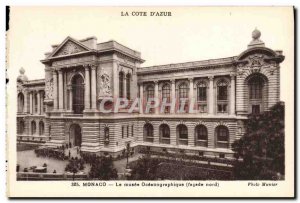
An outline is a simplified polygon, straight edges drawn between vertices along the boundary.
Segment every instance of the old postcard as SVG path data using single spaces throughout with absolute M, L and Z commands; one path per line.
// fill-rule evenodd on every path
M 295 196 L 294 167 L 294 12 L 293 7 L 24 7 L 11 6 L 10 11 L 9 29 L 7 33 L 7 73 L 9 80 L 7 87 L 7 154 L 8 160 L 7 193 L 10 197 L 199 197 L 282 197 L 291 198 Z

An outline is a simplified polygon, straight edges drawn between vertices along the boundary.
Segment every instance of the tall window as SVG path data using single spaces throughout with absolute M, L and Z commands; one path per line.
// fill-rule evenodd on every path
M 146 95 L 148 101 L 150 98 L 154 98 L 154 89 L 153 85 L 149 85 L 146 90 Z
M 197 125 L 195 129 L 196 139 L 196 145 L 199 146 L 207 147 L 208 139 L 208 135 L 207 128 L 203 125 Z
M 164 86 L 163 84 L 162 91 L 162 98 L 163 100 L 166 99 L 169 103 L 170 99 L 170 85 L 169 84 L 165 84 Z
M 186 126 L 182 124 L 181 124 L 177 126 L 177 130 L 178 142 L 176 142 L 180 145 L 188 145 L 188 130 Z
M 19 93 L 18 96 L 18 112 L 23 113 L 24 109 L 24 97 L 23 93 Z
M 266 95 L 268 94 L 265 92 L 267 83 L 265 82 L 267 81 L 262 74 L 258 74 L 256 73 L 251 75 L 249 80 L 248 81 L 249 102 L 249 113 L 255 114 L 259 114 L 262 109 L 263 111 L 264 107 L 264 100 L 267 99 Z
M 84 80 L 81 75 L 78 74 L 74 76 L 72 80 L 72 93 L 73 99 L 72 97 L 73 102 L 73 106 L 72 107 L 75 114 L 82 114 L 84 109 Z
M 221 148 L 228 148 L 229 146 L 229 132 L 227 127 L 223 126 L 218 126 L 216 129 L 216 147 Z
M 203 82 L 201 82 L 197 84 L 197 98 L 198 106 L 198 110 L 200 110 L 200 112 L 207 112 L 207 87 L 205 83 Z
M 39 135 L 44 135 L 44 125 L 43 121 L 40 121 L 39 124 Z
M 122 138 L 124 138 L 124 126 L 122 126 Z
M 109 129 L 110 128 L 106 127 L 104 129 L 104 144 L 106 147 L 109 143 L 110 136 L 109 135 Z
M 249 80 L 249 93 L 250 99 L 262 99 L 262 97 L 263 81 L 261 77 L 257 76 L 252 78 Z
M 182 98 L 188 98 L 188 93 L 189 89 L 186 83 L 182 83 L 179 87 L 179 96 L 180 100 Z
M 36 123 L 37 122 L 33 121 L 31 123 L 31 133 L 33 136 L 36 132 Z
M 132 125 L 131 128 L 131 135 L 133 138 L 134 134 L 134 125 Z
M 154 138 L 153 135 L 153 125 L 149 123 L 148 123 L 144 125 L 144 141 L 149 142 L 153 142 Z
M 167 124 L 164 124 L 160 125 L 159 129 L 160 139 L 160 143 L 165 144 L 170 144 L 170 129 L 168 125 Z
M 120 98 L 124 98 L 125 94 L 124 96 L 124 74 L 125 73 L 121 72 L 119 74 L 119 96 Z
M 127 124 L 127 137 L 129 137 L 129 126 Z
M 222 79 L 217 84 L 217 109 L 219 113 L 229 112 L 228 111 L 228 85 L 226 81 Z
M 162 101 L 166 100 L 166 102 L 170 102 L 170 85 L 168 84 L 166 84 L 162 86 Z M 170 107 L 168 106 L 163 107 L 165 108 L 164 111 L 165 113 L 169 113 L 170 111 Z
M 25 125 L 24 121 L 22 120 L 20 120 L 19 125 L 19 132 L 17 132 L 21 135 L 24 133 Z
M 129 101 L 130 99 L 130 93 L 131 95 L 130 89 L 131 75 L 129 74 L 127 74 L 126 79 L 126 95 L 127 93 L 126 97 Z

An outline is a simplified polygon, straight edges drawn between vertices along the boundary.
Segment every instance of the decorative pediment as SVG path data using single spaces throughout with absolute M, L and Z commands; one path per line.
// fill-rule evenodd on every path
M 62 44 L 58 46 L 48 58 L 60 56 L 65 56 L 74 54 L 82 52 L 90 51 L 90 49 L 81 43 L 69 37 L 65 39 L 64 42 L 60 43 Z
M 87 51 L 88 51 L 88 50 L 79 45 L 74 43 L 70 41 L 68 41 L 54 56 L 60 56 L 69 55 L 82 52 Z

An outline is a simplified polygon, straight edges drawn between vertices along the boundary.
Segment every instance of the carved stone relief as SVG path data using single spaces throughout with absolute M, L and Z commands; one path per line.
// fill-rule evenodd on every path
M 100 87 L 102 90 L 105 96 L 106 95 L 110 95 L 111 93 L 110 80 L 110 76 L 106 73 L 105 72 L 101 75 L 100 80 Z
M 98 90 L 99 94 L 98 94 L 100 98 L 103 97 L 111 96 L 112 92 L 111 83 L 111 78 L 109 74 L 101 68 L 99 72 L 98 70 L 97 78 L 98 84 L 99 89 Z
M 85 51 L 87 50 L 82 47 L 72 42 L 68 41 L 59 51 L 59 52 L 54 55 L 57 56 L 68 55 L 72 54 Z
M 52 78 L 48 78 L 47 80 L 46 78 L 45 85 L 45 99 L 53 99 L 53 80 Z

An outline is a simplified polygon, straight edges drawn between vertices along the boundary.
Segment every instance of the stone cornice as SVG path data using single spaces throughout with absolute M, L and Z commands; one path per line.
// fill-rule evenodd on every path
M 23 83 L 24 86 L 37 85 L 45 85 L 45 79 L 38 79 L 36 80 L 29 80 Z
M 152 66 L 148 67 L 138 68 L 137 73 L 138 75 L 151 74 L 158 72 L 177 72 L 195 69 L 199 69 L 216 67 L 229 65 L 233 65 L 236 57 L 229 57 L 227 58 L 213 59 L 207 60 L 190 62 L 173 64 L 162 65 L 156 66 Z

